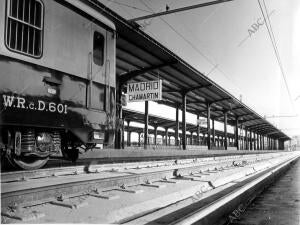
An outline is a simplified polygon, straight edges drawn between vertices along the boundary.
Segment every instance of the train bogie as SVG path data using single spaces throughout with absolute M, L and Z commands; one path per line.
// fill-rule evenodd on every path
M 82 1 L 5 0 L 0 2 L 0 28 L 4 34 L 0 38 L 0 106 L 1 148 L 5 155 L 13 164 L 26 169 L 38 168 L 44 165 L 48 158 L 53 155 L 61 155 L 74 161 L 78 158 L 78 148 L 86 150 L 100 144 L 105 147 L 112 147 L 114 143 L 115 117 L 115 33 L 113 24 L 98 12 L 86 7 Z

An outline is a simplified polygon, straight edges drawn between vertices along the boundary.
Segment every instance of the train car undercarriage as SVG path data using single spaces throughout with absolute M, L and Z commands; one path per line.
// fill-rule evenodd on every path
M 78 159 L 79 151 L 86 151 L 96 146 L 92 143 L 84 144 L 69 132 L 65 132 L 64 130 L 46 130 L 35 128 L 10 129 L 4 128 L 2 131 L 2 145 L 1 160 L 7 160 L 9 164 L 15 167 L 27 170 L 38 169 L 42 167 L 46 164 L 50 157 L 62 157 L 67 160 L 74 162 Z

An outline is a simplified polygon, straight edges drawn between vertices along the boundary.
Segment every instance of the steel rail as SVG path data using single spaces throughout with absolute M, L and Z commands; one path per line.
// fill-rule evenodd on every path
M 265 151 L 254 152 L 250 152 L 244 153 L 240 151 L 239 153 L 235 154 L 231 154 L 227 155 L 223 154 L 215 155 L 217 154 L 208 155 L 205 157 L 201 157 L 192 156 L 189 158 L 177 158 L 165 160 L 159 160 L 143 161 L 142 166 L 140 162 L 112 163 L 104 164 L 98 163 L 94 163 L 90 162 L 84 165 L 72 166 L 55 167 L 35 170 L 25 171 L 19 171 L 1 172 L 1 183 L 4 183 L 22 181 L 32 179 L 48 177 L 53 176 L 73 174 L 79 174 L 93 172 L 98 172 L 106 170 L 122 170 L 137 167 L 143 168 L 144 167 L 154 167 L 172 165 L 176 161 L 177 164 L 183 164 L 195 161 L 201 161 L 206 162 L 210 160 L 227 158 L 226 159 L 246 156 L 250 158 L 250 155 L 273 153 L 278 154 L 278 152 L 272 151 L 265 152 Z
M 181 176 L 205 170 L 215 170 L 222 167 L 234 166 L 232 159 L 227 159 L 223 161 L 216 160 L 212 163 L 204 164 L 199 163 L 195 165 L 188 164 L 186 165 L 175 165 L 170 168 L 162 168 L 158 171 L 150 172 L 143 172 L 139 174 L 133 173 L 123 174 L 116 177 L 100 177 L 101 173 L 95 173 L 93 177 L 88 177 L 88 178 L 81 176 L 77 179 L 69 179 L 72 181 L 68 181 L 68 177 L 67 175 L 63 182 L 58 184 L 54 182 L 53 184 L 50 177 L 48 182 L 43 179 L 41 186 L 31 187 L 26 189 L 22 189 L 22 182 L 21 182 L 18 190 L 14 191 L 2 189 L 1 199 L 2 207 L 7 207 L 13 205 L 29 206 L 33 204 L 39 204 L 55 200 L 62 195 L 65 196 L 78 196 L 86 194 L 96 189 L 106 189 L 114 187 L 127 186 L 142 184 L 148 181 L 159 180 L 166 178 L 172 178 L 181 175 Z M 273 158 L 274 154 L 256 156 L 262 160 L 265 160 L 268 155 L 268 158 Z M 250 163 L 257 162 L 257 158 L 250 154 L 248 161 Z M 247 160 L 247 157 L 242 157 L 241 160 Z M 237 161 L 238 157 L 234 160 Z

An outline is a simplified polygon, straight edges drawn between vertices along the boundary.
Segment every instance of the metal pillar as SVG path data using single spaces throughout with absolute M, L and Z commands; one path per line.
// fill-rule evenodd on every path
M 226 151 L 228 147 L 227 138 L 227 111 L 224 111 L 224 139 L 225 137 L 224 144 L 225 149 Z
M 257 150 L 258 150 L 258 145 L 257 134 L 256 133 L 252 134 L 254 135 L 254 149 Z
M 168 128 L 165 128 L 165 135 L 166 139 L 165 137 L 166 145 L 167 147 L 168 145 Z
M 184 92 L 182 95 L 182 146 L 183 150 L 186 150 L 186 95 Z
M 197 123 L 197 145 L 200 145 L 200 126 L 198 122 Z M 197 116 L 197 122 L 199 119 L 199 113 Z
M 245 148 L 247 151 L 249 146 L 248 145 L 248 131 L 245 127 Z
M 258 134 L 254 133 L 254 146 L 255 150 L 258 150 L 258 144 L 257 135 Z
M 189 132 L 191 133 L 191 139 L 190 144 L 193 145 L 193 132 Z
M 239 142 L 238 127 L 238 117 L 236 117 L 235 120 L 235 140 L 234 144 L 237 149 L 238 151 L 239 149 Z
M 155 126 L 154 129 L 154 144 L 157 145 L 157 126 Z
M 125 136 L 124 138 L 125 128 L 124 130 L 125 124 L 124 126 L 125 121 L 123 119 L 122 121 L 122 126 L 121 141 L 121 149 L 124 149 L 125 148 L 124 144 L 125 146 Z
M 179 146 L 179 141 L 180 143 L 179 138 L 179 108 L 177 104 L 176 109 L 176 117 L 175 132 L 175 145 L 178 146 Z
M 140 138 L 141 134 L 142 133 L 138 133 L 138 146 L 142 145 L 141 144 L 140 141 L 141 143 L 141 136 Z
M 129 129 L 130 124 L 130 120 L 127 120 L 127 146 L 130 146 L 130 133 L 131 135 L 130 131 L 130 127 Z
M 215 143 L 215 122 L 213 118 L 212 121 L 212 145 L 215 146 L 216 146 Z
M 207 103 L 207 142 L 208 150 L 212 149 L 211 148 L 211 136 L 210 121 L 210 103 Z
M 253 150 L 252 135 L 252 132 L 250 130 L 250 150 Z
M 147 149 L 148 141 L 148 127 L 149 117 L 149 113 L 148 111 L 149 105 L 148 101 L 145 101 L 145 108 L 144 123 L 145 127 L 144 128 L 144 149 Z
M 262 134 L 262 150 L 265 150 L 264 141 L 264 136 Z

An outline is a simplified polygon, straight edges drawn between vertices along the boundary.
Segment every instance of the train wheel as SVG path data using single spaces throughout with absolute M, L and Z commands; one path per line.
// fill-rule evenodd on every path
M 20 168 L 26 170 L 33 170 L 41 168 L 46 164 L 49 158 L 48 157 L 44 158 L 37 158 L 25 157 L 19 158 L 19 157 L 17 158 L 9 158 L 10 163 L 15 167 Z

